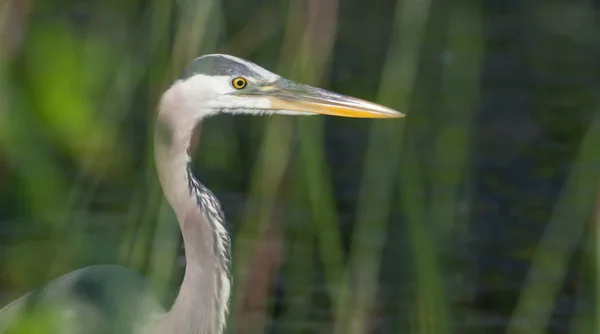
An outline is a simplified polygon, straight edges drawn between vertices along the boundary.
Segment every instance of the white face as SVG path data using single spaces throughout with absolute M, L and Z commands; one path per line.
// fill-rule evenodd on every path
M 252 78 L 248 78 L 224 76 L 215 76 L 197 75 L 187 80 L 189 85 L 197 92 L 200 91 L 206 92 L 205 95 L 204 107 L 215 113 L 219 112 L 238 113 L 250 113 L 257 109 L 266 109 L 271 108 L 271 103 L 267 98 L 255 97 L 248 97 L 240 94 L 247 90 L 254 88 L 257 84 Z M 238 83 L 245 79 L 245 85 L 242 89 L 234 87 L 234 81 Z
M 271 73 L 271 75 L 268 82 L 256 82 L 256 80 L 250 77 L 218 76 L 213 76 L 198 74 L 184 81 L 179 82 L 174 86 L 179 92 L 179 96 L 184 98 L 188 107 L 192 107 L 198 118 L 202 118 L 221 113 L 266 115 L 265 114 L 306 115 L 312 115 L 312 113 L 306 113 L 295 111 L 274 109 L 270 100 L 266 97 L 262 97 L 256 94 L 252 95 L 246 93 L 258 90 L 260 86 L 272 84 L 279 80 L 279 76 Z M 243 82 L 243 87 L 239 84 Z

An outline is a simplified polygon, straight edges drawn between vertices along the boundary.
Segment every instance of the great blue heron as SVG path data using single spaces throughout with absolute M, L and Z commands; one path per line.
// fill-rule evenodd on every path
M 180 290 L 170 311 L 166 312 L 150 294 L 141 277 L 126 268 L 115 266 L 91 266 L 65 275 L 12 303 L 0 311 L 0 333 L 7 333 L 30 321 L 29 315 L 46 315 L 50 323 L 47 333 L 162 333 L 166 334 L 223 333 L 226 323 L 231 284 L 230 269 L 230 238 L 221 206 L 214 194 L 195 178 L 190 167 L 190 143 L 194 130 L 205 117 L 221 113 L 312 115 L 317 114 L 366 118 L 396 118 L 404 115 L 380 105 L 287 80 L 249 61 L 223 54 L 212 54 L 197 58 L 186 69 L 183 76 L 164 93 L 160 101 L 155 131 L 155 161 L 163 191 L 177 217 L 183 237 L 186 260 L 186 270 Z

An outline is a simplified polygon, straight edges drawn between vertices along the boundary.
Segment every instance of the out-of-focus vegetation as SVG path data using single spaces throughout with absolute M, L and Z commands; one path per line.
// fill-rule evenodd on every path
M 235 285 L 229 331 L 248 333 L 596 333 L 600 331 L 598 226 L 600 219 L 600 45 L 597 1 L 554 1 L 336 0 L 280 1 L 186 0 L 56 1 L 4 0 L 0 7 L 0 307 L 22 294 L 61 274 L 95 263 L 117 263 L 146 275 L 167 307 L 172 302 L 183 273 L 181 239 L 176 221 L 158 186 L 152 158 L 153 117 L 159 96 L 190 60 L 204 53 L 224 52 L 248 58 L 288 78 L 375 101 L 407 113 L 407 119 L 375 121 L 329 118 L 219 116 L 205 121 L 195 159 L 197 177 L 219 196 L 233 228 Z M 33 333 L 45 317 L 23 331 Z

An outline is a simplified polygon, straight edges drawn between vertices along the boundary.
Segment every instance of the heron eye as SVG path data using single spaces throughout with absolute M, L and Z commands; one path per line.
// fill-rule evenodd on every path
M 242 89 L 247 86 L 247 81 L 245 78 L 239 77 L 234 79 L 233 78 L 232 84 L 234 88 L 238 89 Z

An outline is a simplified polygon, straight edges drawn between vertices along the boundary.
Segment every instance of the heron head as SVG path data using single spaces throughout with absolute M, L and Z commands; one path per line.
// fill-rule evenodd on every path
M 232 56 L 220 54 L 210 54 L 195 59 L 186 69 L 183 75 L 175 85 L 186 101 L 185 103 L 193 108 L 200 118 L 219 113 L 272 114 L 309 115 L 320 114 L 361 118 L 394 118 L 403 117 L 403 114 L 383 106 L 356 98 L 343 95 L 285 79 L 251 62 Z

